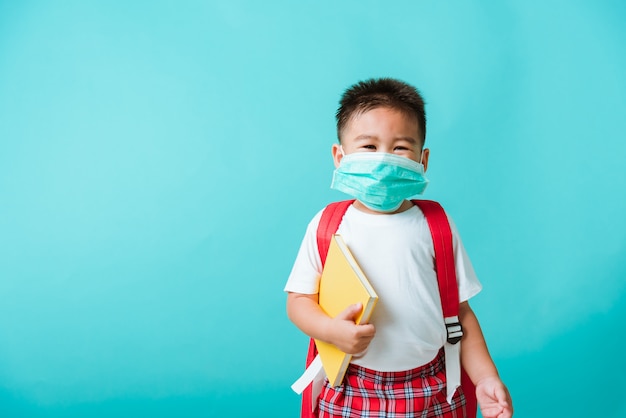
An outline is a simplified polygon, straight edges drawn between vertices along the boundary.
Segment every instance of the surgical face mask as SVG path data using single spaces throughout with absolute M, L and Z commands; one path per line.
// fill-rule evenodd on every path
M 372 210 L 383 212 L 393 212 L 401 206 L 404 200 L 423 193 L 428 183 L 424 173 L 424 165 L 408 158 L 392 154 L 376 152 L 362 152 L 345 155 L 342 159 L 338 168 L 334 171 L 331 188 L 345 193 L 355 198 Z

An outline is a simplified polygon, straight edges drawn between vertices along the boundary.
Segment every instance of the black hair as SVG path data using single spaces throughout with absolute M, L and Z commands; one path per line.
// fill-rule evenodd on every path
M 398 110 L 411 117 L 415 117 L 420 131 L 422 142 L 426 139 L 426 126 L 425 103 L 421 94 L 416 88 L 402 81 L 391 78 L 375 78 L 355 83 L 344 92 L 340 100 L 340 105 L 336 113 L 337 127 L 337 135 L 341 141 L 341 132 L 353 116 L 380 107 L 386 107 Z

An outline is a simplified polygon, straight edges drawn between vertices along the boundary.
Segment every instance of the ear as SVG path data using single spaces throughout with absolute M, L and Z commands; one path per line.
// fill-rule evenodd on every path
M 429 154 L 429 150 L 428 148 L 424 148 L 422 151 L 422 163 L 424 167 L 424 171 L 425 173 L 428 167 Z
M 339 144 L 333 144 L 332 149 L 332 154 L 335 167 L 335 168 L 339 168 L 340 162 L 343 157 L 343 155 L 341 151 L 341 145 Z

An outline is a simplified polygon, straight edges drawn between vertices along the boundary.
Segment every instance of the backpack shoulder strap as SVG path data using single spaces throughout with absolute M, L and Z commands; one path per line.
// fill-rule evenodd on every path
M 334 202 L 328 205 L 323 211 L 317 230 L 317 241 L 318 249 L 322 264 L 324 266 L 332 235 L 336 232 L 348 208 L 355 200 L 343 200 L 345 201 Z
M 413 203 L 418 206 L 423 213 L 429 226 L 433 240 L 435 256 L 435 269 L 437 273 L 438 282 L 443 312 L 445 318 L 449 318 L 458 316 L 459 304 L 459 299 L 456 272 L 453 249 L 451 228 L 445 212 L 441 205 L 437 202 L 428 200 L 414 200 Z
M 323 210 L 317 230 L 316 235 L 319 254 L 323 267 L 325 263 L 332 235 L 336 232 L 342 220 L 345 213 L 354 200 L 346 200 L 344 201 L 334 202 L 330 204 Z M 310 418 L 317 417 L 317 410 L 313 411 L 311 407 L 313 399 L 313 392 L 310 384 L 303 392 L 301 414 L 301 418 Z M 317 355 L 315 343 L 313 339 L 310 339 L 306 362 L 307 368 Z
M 448 333 L 448 343 L 455 344 L 459 342 L 463 334 L 461 325 L 458 317 L 459 309 L 459 298 L 451 228 L 444 210 L 438 202 L 426 200 L 414 200 L 413 203 L 418 206 L 425 216 L 431 232 L 435 254 L 435 266 L 445 323 Z M 477 414 L 477 402 L 474 385 L 466 372 L 461 370 L 461 385 L 465 395 L 467 416 L 475 418 Z

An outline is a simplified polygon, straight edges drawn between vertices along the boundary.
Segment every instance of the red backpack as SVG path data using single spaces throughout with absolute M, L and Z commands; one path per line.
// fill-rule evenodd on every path
M 414 204 L 420 208 L 426 218 L 433 239 L 435 256 L 435 264 L 444 318 L 454 317 L 458 316 L 459 308 L 459 300 L 451 230 L 446 214 L 440 204 L 434 201 L 424 200 L 413 200 Z M 354 200 L 347 200 L 329 204 L 323 211 L 317 231 L 317 241 L 320 258 L 323 266 L 325 262 L 332 235 L 337 231 L 345 213 Z M 467 418 L 476 418 L 477 404 L 475 393 L 475 387 L 463 369 L 461 375 L 461 385 L 465 394 Z M 316 418 L 319 410 L 312 411 L 312 384 L 303 391 L 302 406 L 302 418 Z M 306 366 L 308 367 L 317 354 L 314 340 L 311 338 L 307 357 Z M 462 337 L 448 337 L 448 341 L 453 344 L 457 343 Z

